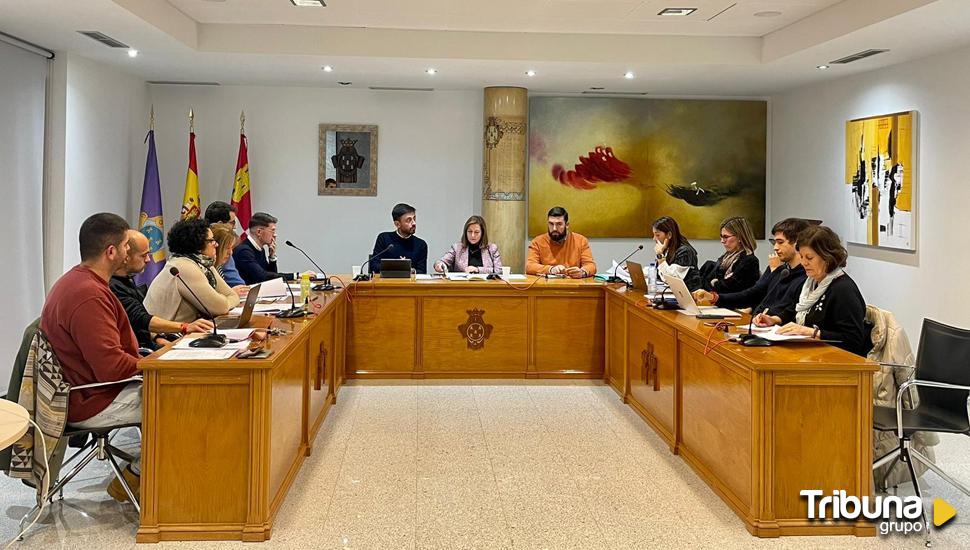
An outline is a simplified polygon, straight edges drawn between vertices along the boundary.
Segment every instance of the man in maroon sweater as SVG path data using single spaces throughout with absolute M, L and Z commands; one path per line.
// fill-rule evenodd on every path
M 123 218 L 111 213 L 100 213 L 91 216 L 82 224 L 79 235 L 81 263 L 63 275 L 49 291 L 42 313 L 40 326 L 46 335 L 62 367 L 65 378 L 73 386 L 118 381 L 138 374 L 138 344 L 125 310 L 108 285 L 111 275 L 124 264 L 128 248 L 128 224 Z M 141 382 L 132 382 L 71 391 L 69 399 L 68 422 L 73 427 L 89 429 L 142 421 Z M 138 490 L 138 464 L 132 464 L 125 474 L 136 495 Z M 115 480 L 109 487 L 109 494 L 120 500 L 128 500 L 120 485 Z

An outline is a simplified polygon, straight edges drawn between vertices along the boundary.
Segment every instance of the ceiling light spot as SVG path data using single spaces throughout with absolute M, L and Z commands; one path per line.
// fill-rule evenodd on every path
M 525 74 L 530 77 L 532 77 L 536 75 L 536 73 L 535 71 L 530 69 L 531 70 L 527 70 Z
M 824 65 L 818 65 L 816 68 L 819 70 L 826 70 L 830 68 L 828 67 L 830 66 L 822 64 Z
M 631 71 L 628 71 L 623 75 L 625 79 L 633 79 L 635 78 L 635 74 Z
M 429 75 L 433 75 L 437 73 L 437 69 L 430 67 L 431 68 L 427 68 L 425 72 Z
M 331 72 L 333 71 L 333 67 L 329 65 L 326 65 L 322 67 L 322 70 L 325 72 Z
M 134 58 L 138 56 L 138 50 L 134 49 L 129 49 L 127 53 L 130 58 Z
M 338 84 L 342 86 L 347 86 L 352 85 L 352 82 L 350 81 L 338 81 Z
M 592 86 L 588 89 L 593 90 L 602 90 L 606 89 L 604 87 L 596 86 Z
M 697 11 L 697 8 L 676 8 L 672 7 L 670 8 L 665 8 L 658 12 L 658 15 L 663 16 L 687 16 Z
M 326 7 L 326 4 L 324 0 L 290 0 L 293 5 L 299 7 Z
M 778 11 L 760 11 L 753 14 L 756 17 L 761 17 L 765 18 L 776 17 L 782 15 L 782 12 Z

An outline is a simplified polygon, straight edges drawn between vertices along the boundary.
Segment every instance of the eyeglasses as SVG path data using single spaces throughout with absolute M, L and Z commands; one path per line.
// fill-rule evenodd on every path
M 217 240 L 213 238 L 209 239 L 207 239 L 204 241 L 208 244 L 217 244 Z
M 725 241 L 730 239 L 735 236 L 733 235 L 729 235 L 721 234 L 720 236 L 720 240 L 723 241 Z

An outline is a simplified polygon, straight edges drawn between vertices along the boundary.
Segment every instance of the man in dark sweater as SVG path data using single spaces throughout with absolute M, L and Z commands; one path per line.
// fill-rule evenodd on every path
M 774 253 L 769 260 L 769 267 L 754 286 L 738 292 L 726 293 L 698 290 L 693 293 L 697 301 L 732 309 L 751 308 L 755 323 L 760 325 L 759 320 L 766 315 L 785 322 L 794 318 L 794 312 L 806 275 L 796 248 L 796 239 L 798 234 L 811 225 L 803 219 L 789 218 L 776 223 L 772 230 L 772 241 Z
M 372 273 L 380 273 L 380 260 L 386 258 L 393 258 L 410 259 L 415 272 L 419 274 L 427 274 L 427 257 L 428 247 L 425 241 L 415 236 L 416 228 L 416 212 L 413 206 L 401 203 L 392 208 L 392 217 L 396 230 L 380 233 L 377 237 L 371 259 L 369 263 L 369 268 Z
M 133 277 L 144 270 L 149 258 L 150 251 L 148 238 L 137 230 L 129 229 L 129 249 L 124 265 L 113 274 L 109 282 L 109 286 L 124 308 L 138 341 L 140 347 L 154 350 L 165 342 L 157 341 L 153 334 L 170 333 L 186 334 L 193 332 L 207 332 L 212 330 L 212 322 L 207 319 L 199 319 L 191 323 L 179 323 L 151 315 L 145 308 L 143 304 L 147 290 L 145 285 L 137 285 Z

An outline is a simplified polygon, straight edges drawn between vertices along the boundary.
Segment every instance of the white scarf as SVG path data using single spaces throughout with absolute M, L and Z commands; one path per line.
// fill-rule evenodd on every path
M 809 311 L 826 291 L 830 284 L 836 279 L 844 274 L 844 270 L 840 267 L 827 274 L 821 282 L 817 282 L 809 276 L 806 280 L 800 294 L 799 300 L 796 306 L 796 323 L 804 325 Z

